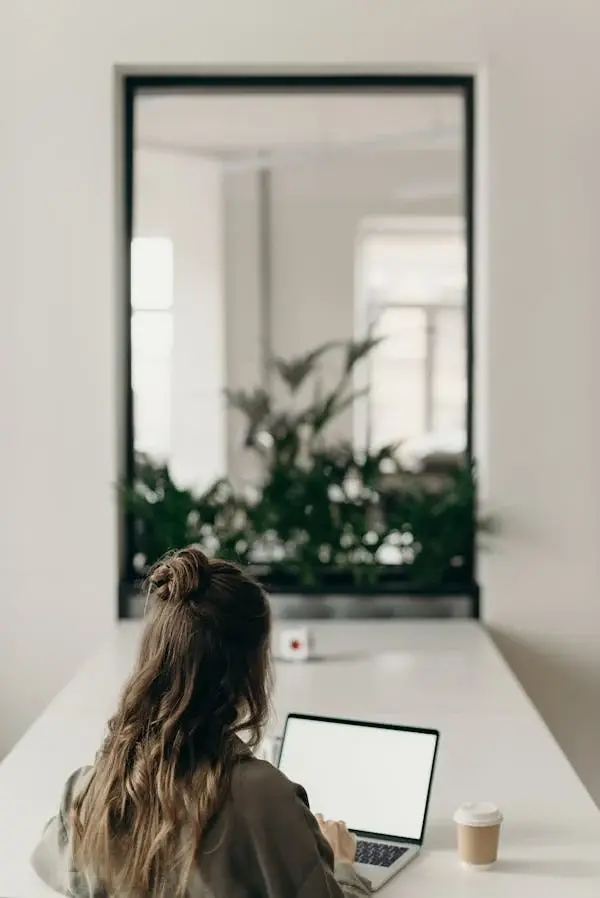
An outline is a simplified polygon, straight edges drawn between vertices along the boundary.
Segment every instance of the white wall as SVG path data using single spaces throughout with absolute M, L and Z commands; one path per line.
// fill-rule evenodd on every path
M 203 490 L 223 474 L 226 466 L 226 452 L 223 392 L 225 384 L 225 314 L 223 244 L 223 199 L 221 166 L 217 162 L 195 156 L 136 148 L 134 164 L 134 236 L 139 237 L 167 237 L 173 242 L 173 343 L 171 377 L 170 428 L 170 466 L 177 484 Z
M 480 280 L 480 345 L 478 372 L 481 435 L 490 501 L 504 514 L 505 536 L 484 569 L 484 611 L 517 671 L 593 792 L 600 800 L 600 603 L 597 596 L 600 468 L 598 464 L 600 354 L 596 348 L 600 311 L 600 268 L 597 263 L 600 119 L 595 113 L 600 70 L 597 40 L 600 12 L 596 0 L 531 0 L 526 5 L 512 0 L 420 0 L 375 4 L 359 0 L 310 0 L 296 7 L 273 0 L 214 3 L 180 0 L 167 7 L 158 0 L 107 1 L 94 5 L 65 0 L 59 6 L 30 0 L 10 0 L 2 6 L 6 47 L 0 55 L 0 106 L 3 122 L 1 300 L 1 469 L 4 473 L 0 551 L 3 598 L 0 638 L 1 744 L 6 748 L 76 667 L 114 619 L 117 564 L 113 483 L 116 476 L 117 417 L 115 413 L 118 317 L 115 297 L 114 65 L 332 66 L 478 70 L 482 75 L 481 110 L 488 151 L 480 176 L 488 197 L 481 205 L 480 251 L 486 250 L 489 275 Z

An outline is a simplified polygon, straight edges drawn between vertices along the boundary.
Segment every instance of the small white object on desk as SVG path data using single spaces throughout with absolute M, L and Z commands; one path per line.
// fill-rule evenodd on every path
M 312 632 L 308 627 L 304 627 L 286 628 L 282 629 L 279 635 L 279 650 L 277 654 L 277 660 L 296 661 L 308 661 L 312 654 L 314 646 Z

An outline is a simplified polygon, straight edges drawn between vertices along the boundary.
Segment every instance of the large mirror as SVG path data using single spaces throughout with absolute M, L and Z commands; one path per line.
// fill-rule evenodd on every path
M 300 587 L 322 586 L 314 567 L 340 571 L 360 567 L 350 578 L 361 589 L 380 581 L 381 565 L 417 569 L 424 542 L 414 521 L 380 509 L 418 491 L 461 490 L 463 543 L 446 547 L 445 571 L 420 574 L 423 582 L 450 575 L 452 565 L 470 580 L 464 503 L 472 502 L 469 449 L 470 391 L 469 177 L 465 88 L 442 79 L 438 86 L 384 85 L 376 87 L 279 85 L 241 88 L 137 86 L 132 109 L 131 282 L 132 435 L 138 483 L 129 500 L 136 521 L 133 550 L 136 569 L 142 569 L 164 548 L 195 536 L 210 549 L 257 564 L 276 562 Z M 294 504 L 306 527 L 283 515 Z M 413 518 L 425 513 L 425 498 Z

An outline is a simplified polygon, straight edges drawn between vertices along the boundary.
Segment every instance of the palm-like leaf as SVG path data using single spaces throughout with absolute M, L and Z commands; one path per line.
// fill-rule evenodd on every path
M 248 448 L 259 449 L 260 447 L 257 441 L 258 434 L 265 429 L 271 412 L 271 397 L 264 388 L 257 388 L 253 391 L 237 390 L 226 390 L 225 394 L 231 408 L 241 411 L 246 417 L 247 421 L 244 445 Z
M 340 389 L 334 391 L 314 405 L 312 409 L 307 412 L 307 418 L 311 424 L 315 434 L 321 433 L 327 426 L 358 399 L 368 394 L 369 390 L 365 388 L 343 396 Z
M 292 393 L 296 393 L 300 388 L 310 374 L 314 372 L 317 363 L 320 358 L 337 344 L 331 341 L 318 347 L 314 350 L 290 360 L 286 360 L 279 358 L 273 359 L 273 365 L 281 378 Z
M 364 340 L 348 342 L 345 347 L 345 358 L 344 369 L 346 374 L 349 374 L 360 360 L 364 358 L 377 346 L 381 343 L 383 338 L 375 337 L 369 335 Z
M 225 395 L 231 407 L 244 413 L 252 424 L 259 424 L 266 418 L 271 409 L 271 398 L 265 389 L 261 388 L 257 388 L 251 391 L 247 391 L 242 389 L 235 390 L 225 389 Z

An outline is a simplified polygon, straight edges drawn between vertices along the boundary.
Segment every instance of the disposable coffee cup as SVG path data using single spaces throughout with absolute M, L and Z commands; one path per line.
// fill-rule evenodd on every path
M 497 861 L 499 844 L 500 831 L 503 817 L 497 806 L 487 801 L 477 803 L 465 803 L 456 812 L 454 818 L 457 828 L 458 849 L 460 861 L 463 865 L 472 869 L 484 870 L 490 867 Z

